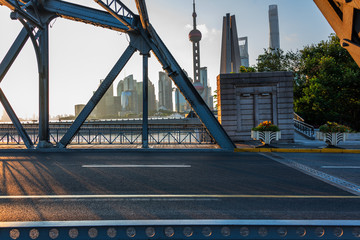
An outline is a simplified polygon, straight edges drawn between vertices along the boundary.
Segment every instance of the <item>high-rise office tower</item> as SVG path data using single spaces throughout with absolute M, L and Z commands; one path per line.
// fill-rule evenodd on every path
M 188 112 L 191 110 L 191 109 L 188 103 L 185 99 L 184 97 L 179 90 L 180 89 L 176 89 L 175 92 L 175 111 L 179 113 Z
M 239 72 L 241 61 L 240 54 L 239 43 L 236 24 L 236 20 L 234 15 L 231 17 L 229 13 L 223 18 L 223 22 L 222 43 L 221 54 L 220 73 L 228 73 L 235 72 L 235 73 Z
M 143 92 L 143 82 L 138 82 L 134 79 L 133 75 L 129 75 L 119 82 L 117 88 L 117 94 L 121 99 L 121 115 L 132 114 L 138 114 L 142 113 L 143 105 L 142 97 L 143 97 L 142 90 Z M 154 84 L 148 79 L 148 87 L 149 91 L 148 94 L 148 108 L 150 113 L 155 112 L 156 110 L 156 104 L 155 91 Z
M 248 67 L 249 67 L 249 62 L 248 45 L 248 37 L 240 37 L 239 40 L 240 56 L 241 62 L 241 66 Z
M 207 67 L 203 67 L 201 68 L 200 69 L 200 82 L 204 87 L 203 91 L 201 94 L 201 95 L 203 99 L 210 109 L 214 108 L 213 107 L 213 101 L 211 91 L 211 87 L 208 86 L 208 76 Z
M 164 110 L 173 111 L 172 91 L 172 81 L 167 75 L 165 72 L 159 72 L 159 111 L 160 109 Z
M 269 49 L 272 50 L 280 49 L 280 35 L 279 26 L 278 9 L 277 5 L 270 5 L 269 8 L 269 22 L 270 34 L 269 45 Z

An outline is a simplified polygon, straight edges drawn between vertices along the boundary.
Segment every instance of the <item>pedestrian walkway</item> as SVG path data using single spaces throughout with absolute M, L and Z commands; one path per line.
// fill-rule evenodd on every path
M 325 142 L 317 140 L 312 140 L 308 139 L 297 133 L 295 133 L 295 138 L 293 143 L 272 143 L 271 146 L 264 147 L 260 141 L 251 141 L 236 143 L 237 151 L 244 151 L 275 152 L 329 152 L 360 153 L 360 141 L 355 140 L 351 139 L 348 141 L 338 143 L 338 148 L 328 148 L 328 146 Z

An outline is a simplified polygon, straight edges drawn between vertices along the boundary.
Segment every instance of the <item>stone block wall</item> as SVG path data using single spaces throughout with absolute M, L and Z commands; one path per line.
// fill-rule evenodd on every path
M 227 74 L 220 74 L 217 78 L 218 102 L 218 119 L 233 141 L 247 141 L 251 139 L 250 133 L 252 128 L 256 126 L 263 121 L 268 120 L 279 126 L 282 135 L 281 142 L 294 142 L 293 107 L 293 74 L 290 72 L 264 72 L 262 73 L 249 73 Z

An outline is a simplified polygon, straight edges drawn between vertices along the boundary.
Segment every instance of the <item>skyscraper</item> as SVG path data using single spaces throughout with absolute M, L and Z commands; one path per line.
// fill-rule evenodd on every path
M 165 72 L 159 72 L 159 110 L 164 110 L 173 111 L 172 91 L 172 81 L 167 75 Z
M 221 54 L 220 73 L 228 73 L 235 72 L 235 73 L 239 72 L 240 67 L 241 63 L 239 43 L 236 24 L 236 20 L 234 15 L 231 17 L 229 13 L 223 18 L 223 22 L 222 43 Z
M 248 45 L 248 37 L 240 37 L 239 40 L 240 56 L 241 62 L 241 66 L 248 67 L 249 67 L 249 62 Z
M 91 114 L 92 119 L 93 118 L 102 119 L 107 118 L 111 118 L 119 116 L 119 113 L 121 109 L 120 104 L 120 100 L 118 97 L 114 96 L 113 89 L 113 83 L 96 106 Z M 78 111 L 79 109 L 81 107 L 78 107 Z M 100 85 L 101 83 L 103 80 L 101 80 Z
M 142 82 L 137 82 L 133 77 L 133 75 L 129 75 L 119 82 L 117 88 L 117 96 L 121 97 L 121 116 L 125 116 L 128 114 L 138 114 L 142 113 L 143 104 L 142 99 L 143 96 L 142 91 L 143 91 Z M 148 79 L 148 108 L 150 113 L 155 112 L 156 110 L 156 106 L 155 91 L 154 84 Z
M 213 100 L 211 92 L 211 87 L 208 86 L 208 80 L 207 67 L 203 67 L 201 68 L 200 69 L 200 82 L 204 87 L 203 91 L 201 94 L 201 95 L 203 99 L 210 109 L 214 108 L 213 107 Z
M 191 110 L 191 109 L 188 103 L 185 99 L 184 97 L 179 90 L 180 89 L 176 89 L 175 92 L 175 111 L 179 113 L 188 112 Z
M 269 8 L 269 26 L 270 30 L 269 43 L 269 49 L 272 50 L 280 49 L 280 37 L 278 12 L 278 8 L 277 5 L 270 5 Z

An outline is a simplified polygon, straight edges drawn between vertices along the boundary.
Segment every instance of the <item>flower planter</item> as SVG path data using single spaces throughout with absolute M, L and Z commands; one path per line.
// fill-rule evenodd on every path
M 266 144 L 270 144 L 272 140 L 279 140 L 281 137 L 281 132 L 279 131 L 273 132 L 275 131 L 256 131 L 252 130 L 251 133 L 251 138 L 255 140 L 260 140 Z
M 348 138 L 348 133 L 339 133 L 341 132 L 333 133 L 329 133 L 317 132 L 316 135 L 316 139 L 326 142 L 329 145 L 337 146 L 339 142 L 344 141 L 346 141 L 347 136 Z

